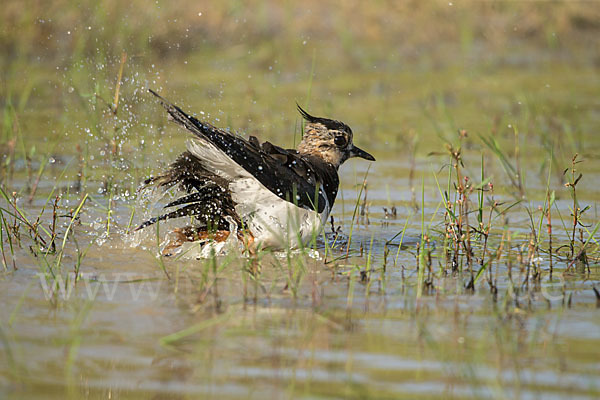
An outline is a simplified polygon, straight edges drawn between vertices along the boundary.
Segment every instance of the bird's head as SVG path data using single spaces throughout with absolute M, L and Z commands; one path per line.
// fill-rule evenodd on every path
M 307 123 L 306 123 L 302 140 L 299 144 L 297 149 L 299 153 L 316 155 L 337 168 L 348 159 L 354 157 L 358 157 L 372 161 L 376 161 L 374 157 L 365 151 L 353 145 L 353 133 L 350 127 L 344 123 L 340 121 L 312 116 L 298 105 L 298 110 Z

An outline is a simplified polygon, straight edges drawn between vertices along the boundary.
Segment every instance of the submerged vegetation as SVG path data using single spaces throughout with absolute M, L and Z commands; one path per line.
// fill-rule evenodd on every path
M 0 294 L 0 397 L 195 397 L 200 394 L 223 397 L 523 398 L 551 396 L 599 397 L 600 218 L 598 213 L 600 168 L 598 129 L 600 7 L 588 2 L 402 2 L 282 3 L 274 1 L 143 4 L 112 1 L 76 3 L 62 0 L 51 5 L 35 2 L 9 2 L 0 14 L 0 110 Z M 198 260 L 195 245 L 167 258 L 163 253 L 170 220 L 138 233 L 133 229 L 159 207 L 138 185 L 169 163 L 184 149 L 186 134 L 171 125 L 145 89 L 159 90 L 210 122 L 289 147 L 298 142 L 302 122 L 294 113 L 295 100 L 316 113 L 343 120 L 353 128 L 357 145 L 371 149 L 378 160 L 370 167 L 350 163 L 341 169 L 341 188 L 329 225 L 303 248 L 249 255 L 244 248 Z

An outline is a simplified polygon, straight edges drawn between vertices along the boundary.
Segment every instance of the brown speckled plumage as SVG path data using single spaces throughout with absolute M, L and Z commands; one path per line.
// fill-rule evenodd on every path
M 152 91 L 167 110 L 172 120 L 194 133 L 197 142 L 185 152 L 161 175 L 147 180 L 145 184 L 166 188 L 176 186 L 187 194 L 165 206 L 174 210 L 144 222 L 136 229 L 141 229 L 162 220 L 193 215 L 196 226 L 187 230 L 198 232 L 199 227 L 215 230 L 226 231 L 232 222 L 249 230 L 248 234 L 252 237 L 268 236 L 271 229 L 255 218 L 252 209 L 262 210 L 264 218 L 270 219 L 283 226 L 290 213 L 275 204 L 289 204 L 326 219 L 336 198 L 339 184 L 337 169 L 347 158 L 356 157 L 374 160 L 371 155 L 354 146 L 352 130 L 343 122 L 311 116 L 298 105 L 298 110 L 307 122 L 302 140 L 296 149 L 285 149 L 266 142 L 260 143 L 257 138 L 251 136 L 248 140 L 190 116 Z M 246 196 L 265 199 L 268 203 L 245 204 Z M 246 191 L 251 187 L 256 189 L 256 195 Z M 215 165 L 223 165 L 230 170 L 221 170 Z M 282 214 L 270 214 L 271 208 Z
M 298 109 L 300 113 L 307 122 L 306 124 L 302 141 L 298 145 L 298 152 L 302 154 L 311 154 L 321 158 L 328 163 L 337 168 L 349 158 L 357 156 L 365 158 L 369 160 L 375 160 L 372 156 L 365 152 L 357 148 L 353 144 L 353 133 L 350 127 L 344 123 L 340 121 L 317 117 L 310 115 L 298 105 Z

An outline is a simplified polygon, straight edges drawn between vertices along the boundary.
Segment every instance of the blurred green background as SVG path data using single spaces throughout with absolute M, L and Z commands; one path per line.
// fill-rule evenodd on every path
M 132 396 L 138 398 L 246 394 L 260 398 L 275 397 L 416 398 L 495 398 L 598 397 L 598 305 L 592 286 L 598 283 L 596 251 L 591 273 L 543 283 L 562 291 L 562 303 L 530 302 L 536 288 L 513 295 L 512 272 L 519 291 L 531 267 L 524 259 L 545 224 L 538 208 L 556 190 L 555 249 L 575 242 L 567 230 L 573 206 L 563 172 L 577 152 L 584 177 L 576 188 L 586 227 L 597 226 L 600 191 L 600 2 L 560 1 L 236 1 L 3 0 L 0 10 L 0 184 L 40 227 L 55 226 L 52 205 L 55 194 L 60 226 L 84 196 L 90 196 L 70 237 L 62 268 L 51 255 L 32 252 L 23 227 L 23 246 L 9 251 L 19 268 L 1 273 L 0 348 L 0 396 L 43 398 Z M 213 276 L 221 297 L 205 290 L 210 263 L 166 259 L 167 269 L 190 289 L 178 293 L 178 284 L 164 278 L 153 242 L 133 246 L 127 231 L 148 211 L 135 198 L 140 182 L 176 157 L 188 136 L 168 122 L 164 111 L 145 89 L 152 89 L 215 125 L 292 147 L 301 137 L 296 101 L 314 114 L 342 120 L 352 127 L 357 145 L 375 155 L 377 162 L 351 161 L 340 169 L 342 187 L 332 214 L 344 233 L 354 235 L 353 248 L 361 256 L 331 264 L 310 260 L 308 270 L 297 264 L 299 297 L 289 291 L 288 270 L 266 263 L 261 275 L 233 265 Z M 434 179 L 446 180 L 449 146 L 463 146 L 464 174 L 477 183 L 489 178 L 495 190 L 485 194 L 506 207 L 497 216 L 489 249 L 496 249 L 496 278 L 501 277 L 498 301 L 481 280 L 473 295 L 461 280 L 440 266 L 434 289 L 419 302 L 415 291 L 419 258 L 415 256 L 427 222 L 439 244 L 445 233 L 443 196 Z M 36 272 L 68 274 L 81 259 L 83 273 L 143 275 L 159 296 L 131 301 L 129 283 L 120 285 L 115 300 L 104 295 L 86 304 L 81 284 L 73 299 L 48 301 L 40 290 Z M 385 266 L 389 238 L 407 229 L 406 248 L 398 246 L 394 265 Z M 369 222 L 351 229 L 368 167 L 368 190 L 362 199 Z M 168 348 L 162 339 L 190 326 L 199 334 Z M 389 219 L 382 207 L 398 206 L 398 219 Z M 374 268 L 372 281 L 363 283 L 365 269 Z M 268 289 L 250 289 L 256 280 Z
M 520 120 L 523 130 L 543 128 L 550 136 L 570 128 L 584 135 L 598 122 L 597 110 L 600 19 L 600 3 L 569 1 L 515 1 L 507 2 L 477 1 L 355 1 L 333 2 L 308 0 L 301 2 L 265 0 L 208 2 L 204 1 L 55 1 L 6 1 L 0 14 L 0 100 L 5 115 L 1 138 L 5 146 L 17 135 L 13 119 L 5 116 L 15 111 L 20 130 L 32 146 L 61 140 L 61 153 L 72 153 L 89 129 L 95 137 L 110 136 L 114 126 L 106 128 L 105 113 L 113 103 L 122 55 L 126 53 L 117 117 L 129 131 L 117 134 L 117 145 L 137 147 L 136 137 L 147 135 L 140 123 L 161 123 L 154 104 L 146 110 L 144 88 L 152 86 L 183 106 L 210 114 L 214 122 L 292 146 L 296 128 L 295 101 L 308 106 L 315 114 L 331 116 L 348 122 L 356 130 L 358 144 L 378 137 L 380 149 L 402 148 L 416 137 L 440 136 L 449 141 L 457 128 L 485 133 L 513 120 Z M 439 147 L 439 141 L 420 141 L 423 155 Z M 574 135 L 573 146 L 583 150 Z M 545 121 L 534 121 L 542 113 Z

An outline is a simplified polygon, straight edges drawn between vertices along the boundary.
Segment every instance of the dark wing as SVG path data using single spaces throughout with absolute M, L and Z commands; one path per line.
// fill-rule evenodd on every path
M 222 151 L 239 165 L 255 177 L 267 188 L 273 193 L 286 200 L 306 209 L 316 210 L 320 213 L 325 209 L 325 196 L 320 185 L 327 186 L 326 193 L 334 193 L 333 198 L 327 197 L 331 208 L 339 184 L 336 169 L 319 159 L 301 156 L 294 150 L 287 150 L 267 142 L 260 144 L 256 138 L 252 137 L 248 140 L 215 127 L 186 114 L 183 110 L 169 102 L 150 89 L 149 91 L 156 96 L 175 122 L 181 125 L 199 137 L 210 142 Z
M 239 217 L 235 211 L 235 205 L 228 190 L 228 182 L 205 169 L 198 158 L 189 152 L 184 152 L 168 168 L 163 174 L 146 180 L 144 185 L 155 185 L 166 189 L 176 186 L 186 194 L 163 207 L 170 210 L 159 216 L 151 218 L 138 226 L 137 231 L 160 221 L 183 217 L 194 217 L 196 221 L 210 229 L 218 229 L 225 230 L 229 229 L 229 223 L 225 217 L 230 216 L 240 227 L 241 223 Z

